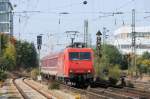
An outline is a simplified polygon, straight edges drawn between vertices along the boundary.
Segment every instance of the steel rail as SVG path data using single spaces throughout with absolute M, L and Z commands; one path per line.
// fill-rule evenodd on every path
M 48 95 L 42 91 L 33 86 L 31 83 L 25 81 L 26 77 L 25 79 L 24 77 L 23 82 L 30 87 L 35 90 L 42 95 L 48 99 L 52 99 L 52 96 L 50 95 Z
M 24 94 L 26 93 L 20 88 L 22 87 L 19 87 L 15 81 L 17 79 L 13 79 L 13 83 L 16 87 L 17 89 L 24 99 L 31 99 L 26 95 L 28 94 Z

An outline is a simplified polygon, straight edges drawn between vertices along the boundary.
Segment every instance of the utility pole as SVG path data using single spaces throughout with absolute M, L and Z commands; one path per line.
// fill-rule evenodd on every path
M 88 33 L 88 20 L 84 20 L 84 39 L 85 47 L 88 47 L 88 39 L 89 41 L 88 36 L 89 36 Z
M 2 39 L 2 33 L 0 33 L 0 56 L 1 58 L 2 49 L 1 45 L 2 46 L 1 40 L 2 42 L 1 37 Z
M 136 74 L 137 74 L 136 65 L 136 38 L 135 25 L 135 9 L 132 9 L 132 26 L 131 24 L 132 30 L 132 70 L 133 68 L 132 75 L 133 75 L 134 70 L 136 70 Z
M 103 27 L 103 34 L 102 32 L 103 38 L 103 46 L 106 42 L 106 40 L 108 36 L 106 33 L 110 31 L 105 27 Z

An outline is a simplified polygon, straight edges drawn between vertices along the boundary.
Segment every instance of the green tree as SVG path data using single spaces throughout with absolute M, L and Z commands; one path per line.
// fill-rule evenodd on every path
M 121 55 L 123 56 L 121 63 L 121 67 L 119 67 L 123 70 L 127 70 L 128 68 L 131 64 L 131 58 L 130 54 Z
M 4 74 L 5 75 L 5 71 L 18 69 L 16 68 L 20 67 L 18 68 L 23 68 L 27 69 L 29 68 L 36 67 L 38 62 L 37 59 L 37 53 L 35 47 L 33 43 L 29 43 L 25 41 L 18 41 L 13 37 L 9 35 L 2 33 L 0 33 L 1 50 L 0 57 L 0 81 L 4 76 L 1 76 Z
M 150 73 L 150 53 L 149 52 L 145 52 L 141 55 L 143 56 L 138 57 L 137 59 L 137 63 L 138 71 L 141 73 L 139 74 L 146 73 Z
M 0 33 L 0 37 L 1 45 L 1 54 L 0 52 L 1 55 L 0 56 L 3 56 L 5 48 L 6 48 L 8 43 L 9 39 L 8 35 L 4 34 L 5 33 Z
M 12 70 L 16 65 L 16 50 L 14 46 L 14 45 L 9 42 L 7 45 L 6 50 L 5 48 L 4 56 L 2 57 L 4 57 L 6 61 L 5 60 L 6 63 L 7 68 L 6 66 L 6 68 L 10 70 Z
M 142 56 L 143 59 L 150 59 L 150 53 L 146 51 L 146 52 L 143 53 Z
M 115 69 L 112 68 L 117 68 L 116 70 L 117 71 L 115 72 L 119 71 L 123 61 L 123 57 L 122 55 L 116 47 L 112 45 L 103 45 L 102 47 L 101 54 L 102 52 L 102 57 L 100 58 L 98 58 L 95 52 L 95 66 L 96 74 L 103 77 L 107 77 L 106 78 L 110 76 L 109 72 L 110 70 L 111 75 L 114 73 Z M 120 75 L 116 76 L 114 77 L 119 77 Z
M 0 64 L 3 69 L 4 70 L 8 70 L 9 68 L 9 70 L 14 68 L 16 64 L 16 50 L 10 39 L 12 38 L 12 39 L 14 38 L 6 34 L 2 33 L 0 33 L 0 39 L 1 45 L 1 49 L 0 62 L 1 60 Z
M 17 66 L 24 68 L 27 68 L 36 67 L 38 62 L 37 59 L 37 53 L 35 47 L 33 43 L 29 43 L 25 41 L 24 42 L 20 41 L 17 41 L 16 45 L 17 57 Z
M 103 48 L 102 53 L 102 58 L 106 58 L 106 61 L 110 64 L 117 64 L 121 65 L 122 61 L 122 57 L 124 57 L 122 55 L 116 47 L 112 45 L 105 45 L 101 48 Z

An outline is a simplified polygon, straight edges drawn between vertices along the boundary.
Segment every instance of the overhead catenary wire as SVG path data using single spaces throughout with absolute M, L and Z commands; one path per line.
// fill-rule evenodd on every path
M 122 5 L 115 9 L 117 11 L 122 9 L 122 8 L 126 7 L 130 4 L 134 2 L 136 0 L 130 0 L 128 1 Z
M 52 11 L 37 11 L 36 13 L 36 10 L 30 11 L 23 11 L 19 13 L 22 13 L 22 15 L 25 14 L 29 14 L 35 13 L 39 14 L 37 13 L 44 14 L 58 14 L 59 12 L 58 10 L 58 12 L 55 10 L 66 8 L 75 6 L 79 4 L 82 4 L 82 2 L 78 2 L 74 3 L 71 2 L 70 4 L 56 7 L 56 9 L 54 8 L 52 8 Z M 109 15 L 106 14 L 114 13 L 112 12 L 96 12 L 92 11 L 90 12 L 71 12 L 70 14 L 78 15 L 79 14 L 100 14 L 100 16 L 98 17 L 103 18 L 109 18 Z M 124 4 L 115 9 L 120 10 L 124 8 L 124 6 L 127 6 L 132 2 L 136 0 L 129 0 Z M 124 14 L 129 14 L 129 12 L 124 12 Z M 110 15 L 110 16 L 114 16 L 112 15 Z M 117 18 L 116 18 L 117 20 L 119 19 Z M 32 0 L 27 0 L 30 1 Z M 138 13 L 137 11 L 136 13 Z

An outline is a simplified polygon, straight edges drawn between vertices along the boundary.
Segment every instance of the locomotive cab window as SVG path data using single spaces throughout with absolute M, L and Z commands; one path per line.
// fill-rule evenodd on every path
M 91 55 L 90 52 L 70 52 L 69 55 L 69 59 L 72 60 L 90 60 L 91 59 Z
M 79 53 L 77 52 L 70 52 L 69 55 L 69 59 L 72 60 L 79 60 L 80 58 L 79 57 Z
M 91 58 L 91 56 L 90 52 L 80 52 L 80 60 L 90 60 Z

